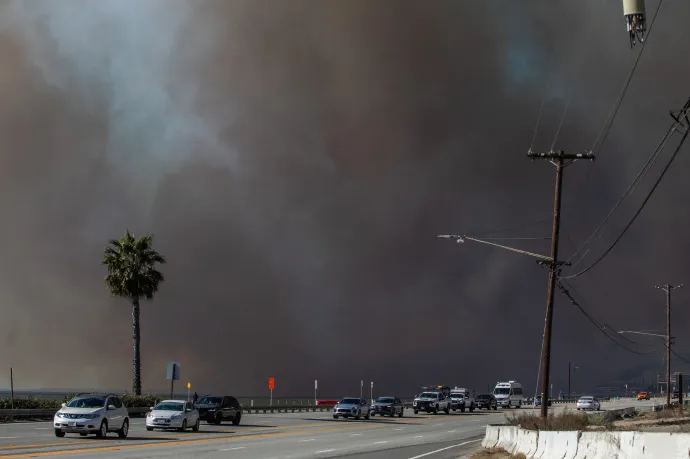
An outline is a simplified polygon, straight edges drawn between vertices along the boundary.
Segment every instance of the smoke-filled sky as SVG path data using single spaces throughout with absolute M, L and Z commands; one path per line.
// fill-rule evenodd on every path
M 536 384 L 548 274 L 528 257 L 469 242 L 462 245 L 436 239 L 437 233 L 458 232 L 473 234 L 550 220 L 555 169 L 546 162 L 526 159 L 543 94 L 549 89 L 534 149 L 548 150 L 571 90 L 574 95 L 555 148 L 578 152 L 591 147 L 641 46 L 630 50 L 620 1 L 565 1 L 249 0 L 4 0 L 0 5 L 0 189 L 2 256 L 0 260 L 0 368 L 14 367 L 16 388 L 128 388 L 131 384 L 131 315 L 127 301 L 111 298 L 103 283 L 102 248 L 128 228 L 137 234 L 154 233 L 156 248 L 169 259 L 161 292 L 142 307 L 143 391 L 163 389 L 167 361 L 181 362 L 182 378 L 198 390 L 250 395 L 266 393 L 266 377 L 276 377 L 276 396 L 309 394 L 317 378 L 322 394 L 357 394 L 360 380 L 376 382 L 377 390 L 407 396 L 428 383 L 458 384 L 482 389 L 498 380 L 519 379 L 530 390 Z M 687 55 L 689 4 L 672 0 L 663 6 L 629 91 L 597 163 L 579 162 L 566 169 L 561 248 L 566 257 L 588 236 L 626 188 L 670 124 L 669 110 L 680 108 L 690 95 Z M 585 307 L 600 321 L 633 331 L 664 328 L 664 298 L 654 284 L 690 282 L 687 200 L 688 152 L 685 148 L 628 236 L 593 272 L 572 281 Z M 574 389 L 625 377 L 650 376 L 663 368 L 662 352 L 640 358 L 614 346 L 558 293 L 555 311 L 552 372 L 555 392 L 566 387 L 568 360 L 579 366 Z M 657 166 L 578 267 L 594 260 L 628 220 L 661 168 Z M 674 302 L 678 349 L 690 356 L 690 340 L 680 332 L 689 319 L 690 291 L 677 290 Z M 495 236 L 549 237 L 549 221 Z M 532 251 L 548 253 L 548 241 L 505 241 Z M 661 341 L 652 339 L 635 350 L 662 349 Z M 650 19 L 658 2 L 646 2 Z

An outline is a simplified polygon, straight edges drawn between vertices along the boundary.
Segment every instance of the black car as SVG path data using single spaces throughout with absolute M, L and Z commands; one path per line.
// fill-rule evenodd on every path
M 480 394 L 475 397 L 475 407 L 479 409 L 484 409 L 491 410 L 489 409 L 497 410 L 497 402 L 495 397 L 491 394 Z
M 208 424 L 220 425 L 222 421 L 227 420 L 231 421 L 235 425 L 239 425 L 241 419 L 242 413 L 241 405 L 235 397 L 229 396 L 212 396 L 209 395 L 201 397 L 195 405 L 199 412 L 199 418 L 207 421 Z
M 534 406 L 541 406 L 542 401 L 542 397 L 541 395 L 537 395 L 535 398 Z M 547 406 L 551 406 L 552 404 L 552 403 L 551 399 L 548 399 L 547 404 Z
M 370 413 L 372 417 L 378 414 L 382 416 L 386 415 L 394 417 L 397 413 L 398 417 L 403 417 L 404 407 L 400 399 L 396 397 L 378 397 L 371 406 Z

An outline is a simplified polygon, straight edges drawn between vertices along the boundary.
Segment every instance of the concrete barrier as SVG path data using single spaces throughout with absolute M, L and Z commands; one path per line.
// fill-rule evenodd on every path
M 680 433 L 648 432 L 589 432 L 567 431 L 532 431 L 513 426 L 487 426 L 482 446 L 486 448 L 499 447 L 513 454 L 522 453 L 529 459 L 548 459 L 552 458 L 571 459 L 659 459 L 687 457 L 690 453 L 690 434 Z

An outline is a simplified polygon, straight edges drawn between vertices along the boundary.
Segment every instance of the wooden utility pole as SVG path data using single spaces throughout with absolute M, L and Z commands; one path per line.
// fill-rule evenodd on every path
M 667 327 L 666 340 L 666 365 L 667 363 L 666 376 L 667 385 L 666 394 L 666 407 L 670 409 L 671 403 L 671 347 L 672 343 L 671 330 L 671 291 L 674 289 L 680 288 L 684 285 L 673 286 L 669 284 L 662 286 L 655 286 L 655 288 L 662 290 L 666 293 L 666 323 Z
M 579 154 L 567 154 L 562 151 L 551 151 L 544 153 L 535 153 L 530 150 L 527 155 L 532 159 L 547 159 L 556 166 L 556 181 L 555 188 L 553 225 L 551 243 L 551 256 L 548 262 L 539 261 L 549 268 L 547 299 L 543 340 L 543 349 L 541 366 L 542 370 L 541 381 L 542 385 L 541 396 L 542 394 L 541 415 L 545 420 L 548 416 L 548 401 L 550 382 L 550 360 L 554 296 L 557 278 L 561 267 L 564 263 L 558 261 L 558 254 L 560 226 L 560 218 L 563 172 L 564 168 L 579 159 L 587 159 L 594 160 L 596 156 L 591 152 Z

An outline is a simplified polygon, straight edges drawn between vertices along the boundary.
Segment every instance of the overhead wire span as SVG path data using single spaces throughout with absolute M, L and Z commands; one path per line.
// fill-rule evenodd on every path
M 683 361 L 687 363 L 690 363 L 690 360 L 687 359 L 683 357 L 674 350 L 672 348 L 671 352 L 678 358 Z
M 646 352 L 642 352 L 636 351 L 622 344 L 616 340 L 605 331 L 592 316 L 587 313 L 584 309 L 573 297 L 569 291 L 563 284 L 560 280 L 556 283 L 560 290 L 570 301 L 604 336 L 618 346 L 624 349 L 629 352 L 639 355 L 651 355 L 656 351 Z
M 609 330 L 613 331 L 612 335 L 623 340 L 635 345 L 648 346 L 652 346 L 652 345 L 635 341 L 624 336 L 625 335 L 617 333 L 615 327 L 608 323 L 604 323 L 602 327 L 600 323 L 599 325 L 604 331 Z M 571 284 L 566 281 L 563 281 L 565 285 L 571 291 L 577 296 L 586 301 L 585 296 L 581 293 Z
M 660 155 L 663 149 L 673 133 L 677 128 L 679 123 L 674 123 L 656 147 L 641 169 L 621 197 L 594 231 L 576 251 L 571 255 L 567 261 L 569 262 L 581 252 L 591 241 L 598 233 L 601 237 L 601 230 L 618 208 L 629 196 L 633 194 L 639 184 L 645 177 Z M 577 263 L 582 260 L 583 256 Z
M 642 43 L 638 54 L 618 96 L 608 116 L 594 142 L 590 151 L 597 154 L 599 154 L 606 140 L 626 93 L 647 43 L 653 27 L 664 0 L 660 0 L 654 15 L 646 32 L 647 37 Z M 595 152 L 596 146 L 602 136 L 603 135 L 602 141 L 599 147 L 599 151 Z
M 593 25 L 593 21 L 589 21 L 588 26 L 589 31 L 585 32 L 590 36 L 590 44 L 585 49 L 576 71 L 573 81 L 573 86 L 570 91 L 563 113 L 552 142 L 550 150 L 553 151 L 562 127 L 566 118 L 570 106 L 577 87 L 577 83 L 579 80 L 579 76 L 586 60 L 590 53 L 593 46 L 595 36 L 592 32 Z M 600 7 L 604 0 L 601 0 L 599 5 Z
M 572 279 L 581 275 L 589 271 L 604 259 L 620 241 L 641 213 L 673 162 L 684 143 L 690 131 L 690 126 L 687 126 L 681 140 L 658 178 L 640 206 L 632 218 L 619 235 L 600 257 L 587 267 L 579 272 L 575 274 L 563 277 L 560 279 Z M 687 117 L 690 106 L 690 100 L 681 112 L 678 118 Z M 670 139 L 671 135 L 669 133 L 666 138 Z M 682 123 L 676 122 L 676 127 Z

